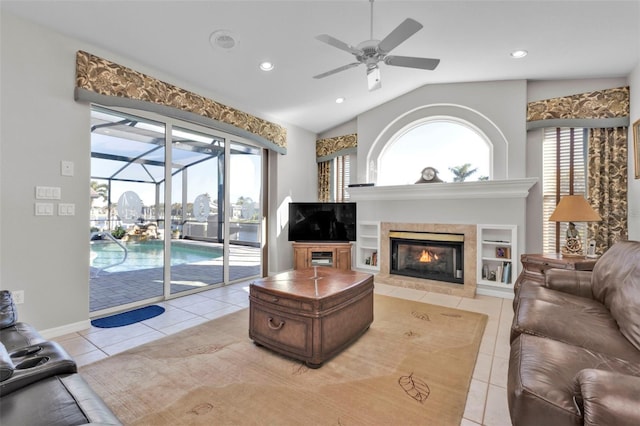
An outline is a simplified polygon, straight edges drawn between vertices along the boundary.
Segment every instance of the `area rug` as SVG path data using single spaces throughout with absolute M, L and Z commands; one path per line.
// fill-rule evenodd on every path
M 162 307 L 157 305 L 150 305 L 148 306 L 121 313 L 98 319 L 92 320 L 91 323 L 94 327 L 107 328 L 119 327 L 128 325 L 155 317 L 161 314 L 166 310 Z
M 341 353 L 329 360 L 320 369 L 309 369 L 303 363 L 280 356 L 265 348 L 254 345 L 248 337 L 248 308 L 83 367 L 80 372 L 125 425 L 460 425 L 468 390 L 482 336 L 487 320 L 486 315 L 377 295 L 374 301 L 374 322 L 366 333 Z

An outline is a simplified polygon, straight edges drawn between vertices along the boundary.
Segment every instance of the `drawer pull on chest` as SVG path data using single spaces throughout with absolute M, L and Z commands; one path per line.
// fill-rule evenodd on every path
M 279 324 L 276 325 L 273 321 L 273 317 L 269 317 L 268 320 L 268 325 L 270 329 L 277 330 L 281 329 L 284 326 L 285 322 L 281 320 Z
M 270 300 L 274 303 L 275 303 L 279 301 L 279 298 L 277 297 L 272 297 L 272 300 Z

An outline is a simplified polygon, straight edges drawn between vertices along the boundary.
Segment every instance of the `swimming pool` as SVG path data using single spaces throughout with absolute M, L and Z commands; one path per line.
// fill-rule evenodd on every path
M 136 242 L 121 242 L 128 250 L 127 260 L 123 263 L 115 266 L 108 267 L 121 261 L 124 254 L 122 248 L 112 241 L 106 240 L 91 241 L 91 267 L 99 269 L 104 268 L 104 272 L 112 273 L 145 269 L 160 268 L 164 265 L 163 252 L 163 241 L 159 240 Z M 176 242 L 171 243 L 171 266 L 212 260 L 222 257 L 223 251 L 221 247 L 201 246 Z

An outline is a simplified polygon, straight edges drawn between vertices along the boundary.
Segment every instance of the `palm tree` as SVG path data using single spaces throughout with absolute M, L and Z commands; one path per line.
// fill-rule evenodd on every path
M 471 166 L 470 162 L 460 166 L 452 167 L 448 168 L 455 176 L 453 180 L 455 182 L 464 182 L 467 178 L 478 170 L 477 168 L 470 170 Z
M 91 181 L 90 188 L 91 186 L 91 199 L 100 198 L 104 201 L 107 201 L 108 191 L 108 185 L 104 183 L 99 183 L 96 181 Z

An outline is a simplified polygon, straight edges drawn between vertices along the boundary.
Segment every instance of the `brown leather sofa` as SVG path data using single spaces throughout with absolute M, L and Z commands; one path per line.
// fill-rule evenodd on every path
M 0 424 L 4 426 L 21 425 L 79 425 L 86 424 L 121 425 L 119 421 L 102 400 L 90 387 L 77 371 L 76 363 L 61 346 L 54 342 L 45 340 L 30 324 L 17 322 L 17 311 L 9 291 L 3 290 L 0 293 Z
M 640 242 L 627 241 L 616 243 L 597 261 L 593 271 L 575 271 L 552 269 L 546 272 L 544 286 L 530 281 L 523 282 L 516 293 L 514 316 L 511 332 L 511 347 L 508 376 L 508 399 L 511 421 L 514 426 L 541 425 L 640 425 Z

